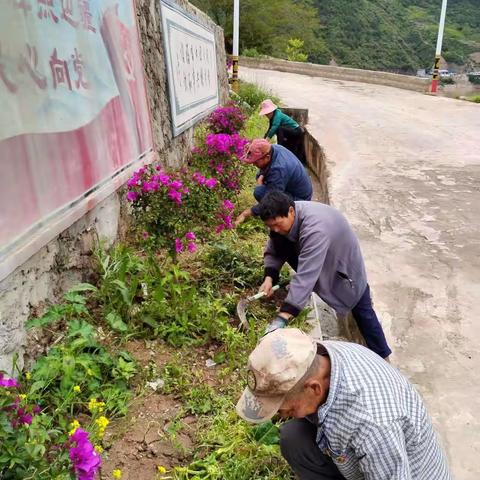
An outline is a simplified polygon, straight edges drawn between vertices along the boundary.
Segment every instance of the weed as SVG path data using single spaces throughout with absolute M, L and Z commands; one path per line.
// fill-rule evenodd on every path
M 259 106 L 264 99 L 270 98 L 275 103 L 279 104 L 279 98 L 275 96 L 272 92 L 259 86 L 255 84 L 242 81 L 240 81 L 238 91 L 236 95 L 240 102 L 247 104 L 251 113 L 255 111 Z

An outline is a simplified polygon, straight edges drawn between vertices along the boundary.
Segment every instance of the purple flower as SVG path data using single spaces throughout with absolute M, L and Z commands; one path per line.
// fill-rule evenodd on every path
M 170 181 L 170 176 L 162 173 L 163 174 L 158 175 L 157 177 L 158 181 L 164 185 L 168 185 Z
M 178 254 L 179 253 L 183 252 L 184 248 L 183 244 L 181 240 L 182 239 L 176 238 L 175 241 L 175 250 Z
M 142 186 L 142 190 L 145 192 L 152 192 L 158 190 L 159 184 L 153 181 L 147 181 L 149 182 L 144 182 Z
M 10 379 L 4 378 L 4 377 L 3 373 L 0 373 L 0 387 L 11 388 L 15 388 L 20 386 L 20 385 L 17 380 L 13 378 L 8 378 Z
M 18 420 L 20 424 L 26 424 L 30 425 L 32 422 L 33 418 L 31 414 L 25 414 L 20 416 L 19 416 Z
M 169 190 L 168 195 L 168 197 L 178 205 L 180 205 L 182 202 L 182 193 L 175 190 Z
M 137 192 L 133 191 L 128 191 L 128 192 L 126 196 L 127 200 L 133 202 L 137 200 L 139 196 Z
M 235 208 L 233 203 L 230 200 L 226 199 L 225 199 L 222 204 L 224 209 L 229 210 L 233 210 Z
M 188 240 L 196 240 L 196 236 L 194 232 L 190 231 L 185 234 L 185 238 Z
M 218 234 L 220 234 L 225 228 L 224 224 L 222 224 L 224 223 L 220 224 L 216 227 L 215 232 Z
M 88 438 L 89 433 L 78 427 L 72 436 L 70 436 L 70 441 L 77 444 L 69 450 L 70 456 L 75 472 L 77 475 L 78 480 L 93 480 L 102 463 L 100 455 L 95 450 Z
M 197 247 L 195 243 L 191 242 L 189 243 L 188 244 L 188 249 L 190 253 L 194 253 L 197 249 Z
M 217 184 L 218 183 L 216 179 L 212 177 L 207 180 L 206 179 L 205 186 L 210 189 L 216 188 L 215 187 Z
M 39 406 L 41 405 L 35 405 L 32 410 L 32 413 L 35 414 L 39 414 L 42 410 L 43 409 Z
M 155 167 L 156 172 L 157 170 L 159 173 L 162 169 L 162 167 L 158 165 Z
M 133 187 L 138 185 L 139 177 L 138 178 L 135 174 L 133 177 L 128 180 L 127 185 L 129 187 Z
M 149 238 L 149 233 L 145 231 L 142 233 L 143 239 L 145 239 L 145 240 Z
M 195 172 L 192 177 L 195 182 L 200 185 L 201 185 L 205 184 L 206 180 L 205 176 L 204 176 L 199 172 Z
M 180 189 L 183 185 L 184 184 L 180 181 L 176 180 L 170 183 L 169 187 L 175 189 Z

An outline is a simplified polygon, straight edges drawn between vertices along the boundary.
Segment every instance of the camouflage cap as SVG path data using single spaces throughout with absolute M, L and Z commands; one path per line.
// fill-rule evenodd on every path
M 239 416 L 251 423 L 260 423 L 268 420 L 274 416 L 281 406 L 286 396 L 305 374 L 315 358 L 317 346 L 313 339 L 298 329 L 292 328 L 286 328 L 277 330 L 265 336 L 249 356 L 247 369 L 247 386 L 237 404 L 236 410 Z

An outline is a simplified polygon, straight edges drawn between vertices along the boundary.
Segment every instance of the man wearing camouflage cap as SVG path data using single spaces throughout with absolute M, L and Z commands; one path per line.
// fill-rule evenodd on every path
M 249 357 L 246 388 L 237 405 L 237 413 L 248 422 L 259 423 L 269 420 L 277 413 L 284 417 L 294 417 L 281 427 L 280 451 L 300 480 L 452 480 L 445 456 L 423 402 L 411 383 L 397 370 L 373 352 L 358 344 L 335 341 L 316 342 L 298 329 L 287 328 L 273 331 L 264 337 Z

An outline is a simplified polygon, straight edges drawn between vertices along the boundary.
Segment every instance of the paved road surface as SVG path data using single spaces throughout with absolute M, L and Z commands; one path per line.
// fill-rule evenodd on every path
M 394 350 L 392 362 L 414 382 L 424 397 L 447 450 L 455 480 L 480 480 L 480 105 L 386 87 L 243 68 L 240 76 L 268 87 L 278 94 L 288 106 L 309 108 L 311 131 L 325 148 L 331 173 L 330 190 L 332 203 L 346 214 L 360 238 L 376 306 Z

